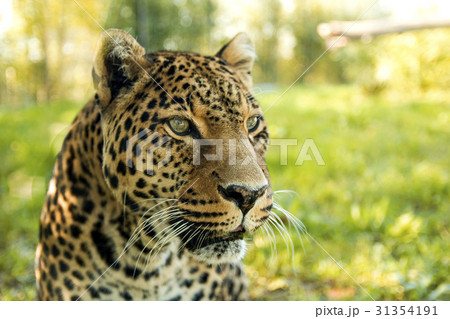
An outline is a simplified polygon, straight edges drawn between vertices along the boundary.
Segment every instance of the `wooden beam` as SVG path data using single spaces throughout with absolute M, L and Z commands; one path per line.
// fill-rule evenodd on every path
M 450 27 L 450 18 L 434 18 L 425 18 L 410 20 L 393 20 L 389 19 L 357 21 L 331 21 L 327 23 L 318 24 L 317 31 L 320 36 L 328 42 L 333 39 L 337 40 L 337 38 L 341 37 L 338 42 L 342 42 L 339 46 L 345 45 L 350 39 L 371 39 L 376 36 L 384 34 L 395 33 L 399 33 L 407 31 L 432 28 Z

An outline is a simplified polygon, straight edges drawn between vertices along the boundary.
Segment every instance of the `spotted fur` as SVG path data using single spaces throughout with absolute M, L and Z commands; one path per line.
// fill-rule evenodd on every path
M 246 280 L 241 260 L 245 253 L 244 233 L 253 233 L 268 218 L 272 203 L 270 180 L 264 161 L 268 139 L 267 127 L 259 105 L 250 93 L 252 84 L 250 73 L 255 56 L 252 42 L 241 32 L 214 56 L 203 56 L 193 53 L 164 51 L 148 53 L 127 33 L 119 30 L 108 30 L 100 39 L 93 72 L 96 95 L 81 111 L 72 124 L 57 158 L 40 221 L 40 236 L 36 259 L 36 274 L 39 299 L 44 300 L 239 300 L 248 298 Z M 215 148 L 210 145 L 201 146 L 199 164 L 195 164 L 195 142 L 207 139 L 221 141 L 224 157 L 209 161 L 204 154 L 215 154 Z M 172 118 L 187 119 L 190 124 L 188 134 L 179 135 L 169 126 Z M 259 126 L 250 133 L 246 126 L 247 119 L 259 115 Z

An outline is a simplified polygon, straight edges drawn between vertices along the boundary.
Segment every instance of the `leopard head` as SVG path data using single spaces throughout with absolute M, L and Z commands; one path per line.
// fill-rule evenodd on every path
M 204 56 L 193 53 L 163 51 L 148 53 L 126 32 L 112 29 L 105 32 L 100 38 L 93 71 L 94 83 L 97 89 L 96 102 L 101 111 L 104 140 L 102 164 L 105 181 L 117 200 L 126 207 L 127 213 L 145 217 L 145 233 L 165 243 L 175 239 L 195 257 L 208 263 L 234 262 L 242 258 L 245 252 L 244 233 L 253 233 L 268 218 L 272 205 L 272 196 L 269 174 L 264 160 L 268 146 L 268 129 L 260 106 L 250 93 L 252 86 L 251 70 L 255 59 L 254 45 L 245 33 L 239 33 L 214 56 Z

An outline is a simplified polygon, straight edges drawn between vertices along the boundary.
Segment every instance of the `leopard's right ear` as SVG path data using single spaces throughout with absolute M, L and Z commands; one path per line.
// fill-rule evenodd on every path
M 125 93 L 132 88 L 137 79 L 145 74 L 145 68 L 148 64 L 145 54 L 145 50 L 131 35 L 124 31 L 116 29 L 109 29 L 102 34 L 98 42 L 92 73 L 95 89 L 96 87 L 99 102 L 102 109 L 106 108 L 120 93 Z

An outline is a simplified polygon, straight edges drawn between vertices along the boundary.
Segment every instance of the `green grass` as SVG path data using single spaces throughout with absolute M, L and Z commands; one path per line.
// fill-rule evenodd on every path
M 393 100 L 386 97 L 368 97 L 353 86 L 291 88 L 266 114 L 272 137 L 298 139 L 298 146 L 288 146 L 288 165 L 280 165 L 279 147 L 271 146 L 267 160 L 274 190 L 292 190 L 299 194 L 279 193 L 276 198 L 278 203 L 295 215 L 304 223 L 310 235 L 376 300 L 408 300 L 429 299 L 446 300 L 450 299 L 449 266 L 449 169 L 450 105 L 432 98 Z M 31 300 L 35 298 L 33 263 L 38 234 L 38 220 L 53 162 L 69 124 L 82 104 L 60 102 L 18 109 L 0 108 L 0 300 Z M 291 236 L 295 246 L 295 255 L 289 255 L 281 236 L 277 236 L 276 253 L 262 232 L 257 232 L 245 261 L 252 286 L 251 294 L 257 300 L 321 300 L 325 299 L 368 300 L 367 294 L 312 240 L 292 232 Z M 294 165 L 301 147 L 306 138 L 312 138 L 327 165 L 320 166 L 314 161 L 306 161 L 300 166 Z M 265 109 L 277 98 L 276 93 L 258 96 Z
M 387 98 L 365 96 L 355 87 L 330 87 L 312 88 L 292 89 L 266 113 L 272 138 L 298 138 L 298 146 L 288 146 L 288 165 L 282 167 L 277 146 L 271 146 L 267 160 L 272 178 L 273 190 L 294 190 L 299 196 L 284 195 L 278 198 L 283 207 L 301 219 L 308 231 L 375 300 L 450 299 L 449 266 L 449 170 L 450 104 L 433 101 L 391 101 Z M 327 299 L 371 300 L 366 293 L 312 241 L 303 236 L 304 252 L 298 235 L 292 235 L 296 248 L 294 259 L 295 273 L 282 238 L 278 238 L 278 253 L 269 266 L 265 266 L 271 254 L 270 243 L 260 234 L 255 240 L 255 246 L 246 259 L 253 285 L 253 297 L 260 299 L 318 300 Z M 305 161 L 302 166 L 294 165 L 301 147 L 306 138 L 313 139 L 325 162 L 326 166 L 320 166 L 314 161 Z M 277 94 L 262 97 L 261 103 L 268 106 L 277 98 Z
M 51 176 L 53 164 L 67 130 L 77 111 L 83 105 L 72 103 L 57 103 L 14 109 L 0 106 L 0 126 L 1 130 L 0 141 L 0 288 L 0 300 L 32 300 L 36 298 L 34 278 L 34 254 L 38 239 L 38 229 L 40 212 L 44 199 L 48 181 Z

